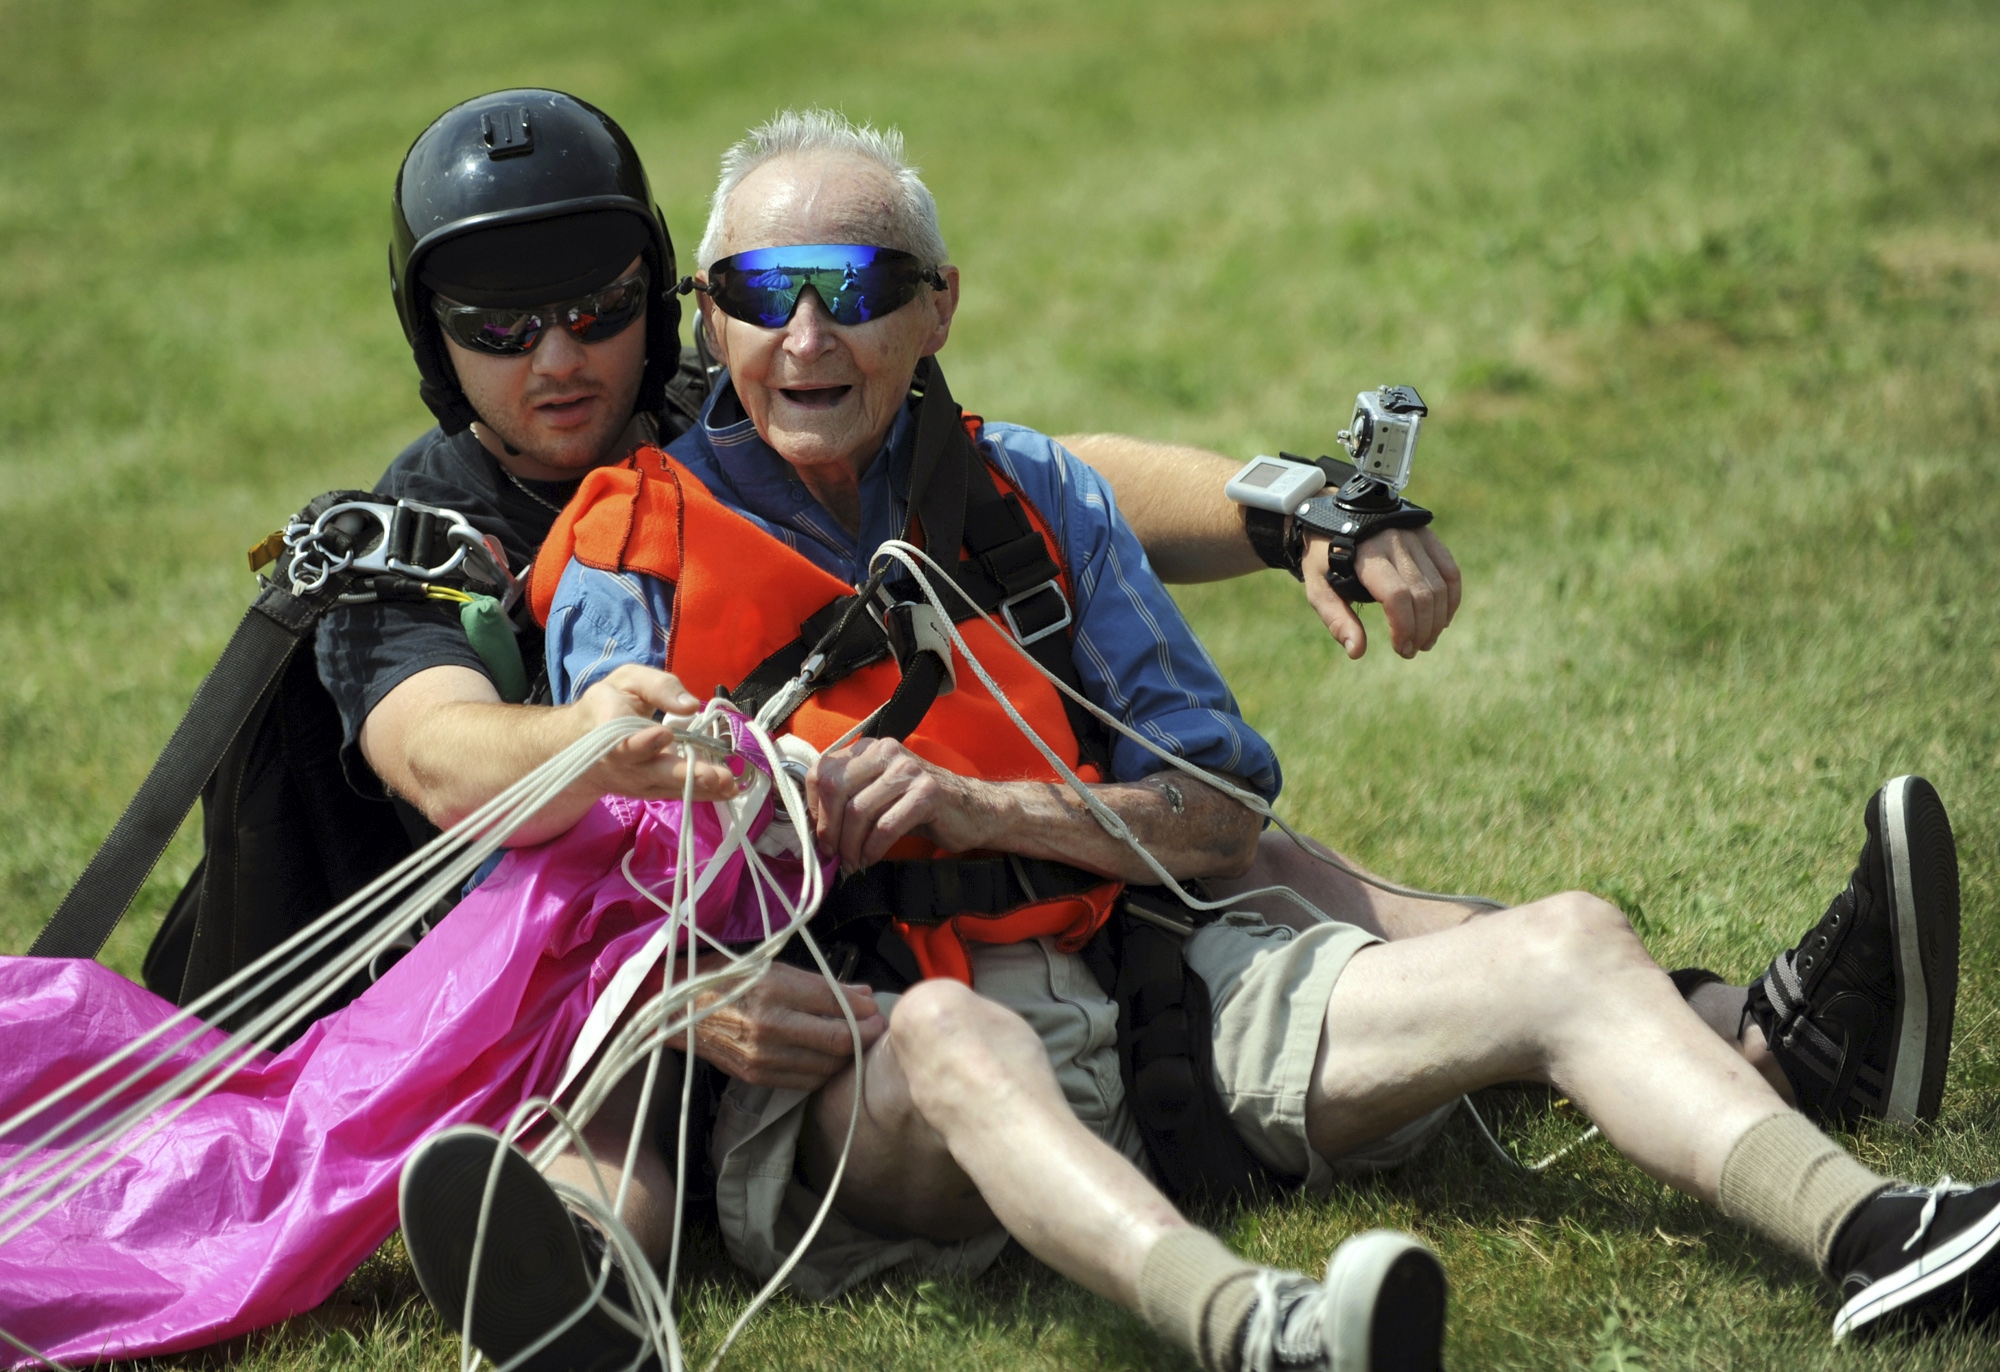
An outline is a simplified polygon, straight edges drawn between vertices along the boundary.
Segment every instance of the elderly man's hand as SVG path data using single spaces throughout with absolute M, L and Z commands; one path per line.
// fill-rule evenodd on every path
M 956 775 L 924 761 L 895 740 L 875 738 L 820 757 L 808 777 L 806 792 L 821 856 L 838 856 L 843 871 L 856 871 L 882 859 L 893 844 L 908 833 L 918 832 L 949 852 L 981 846 L 992 808 L 985 783 Z
M 695 1054 L 733 1077 L 755 1086 L 814 1091 L 854 1061 L 852 1034 L 831 989 L 819 972 L 775 962 L 745 995 L 698 1022 L 695 1029 Z M 859 1026 L 863 1048 L 871 1047 L 886 1031 L 887 1023 L 867 986 L 844 985 L 842 990 Z M 701 1004 L 713 1004 L 723 992 L 702 996 Z M 685 1049 L 685 1038 L 672 1040 L 672 1046 Z
M 1460 607 L 1461 573 L 1453 557 L 1430 528 L 1384 530 L 1362 542 L 1357 550 L 1356 575 L 1383 608 L 1394 651 L 1406 659 L 1433 647 Z M 1323 537 L 1307 538 L 1302 566 L 1306 597 L 1351 659 L 1358 659 L 1366 651 L 1366 633 L 1354 608 L 1336 594 L 1326 579 L 1330 543 Z

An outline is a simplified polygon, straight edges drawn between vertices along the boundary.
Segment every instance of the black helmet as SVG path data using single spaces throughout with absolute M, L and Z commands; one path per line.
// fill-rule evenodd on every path
M 477 416 L 462 392 L 431 312 L 434 289 L 448 285 L 451 298 L 478 305 L 535 305 L 592 291 L 614 280 L 636 254 L 645 257 L 650 274 L 647 320 L 647 359 L 637 403 L 640 410 L 658 411 L 679 361 L 677 277 L 673 249 L 633 144 L 610 118 L 586 102 L 551 89 L 512 89 L 476 97 L 441 114 L 412 144 L 399 171 L 392 203 L 391 292 L 420 373 L 422 397 L 448 434 L 465 430 Z

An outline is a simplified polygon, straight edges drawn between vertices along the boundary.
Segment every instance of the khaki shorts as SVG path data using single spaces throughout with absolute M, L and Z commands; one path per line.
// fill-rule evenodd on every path
M 1323 1193 L 1337 1175 L 1388 1168 L 1408 1159 L 1443 1127 L 1449 1106 L 1331 1164 L 1305 1142 L 1304 1103 L 1328 998 L 1348 960 L 1375 937 L 1353 926 L 1328 922 L 1301 934 L 1234 911 L 1191 937 L 1183 956 L 1208 986 L 1214 1010 L 1214 1051 L 1217 1085 L 1232 1121 L 1252 1152 L 1276 1173 L 1301 1180 L 1308 1192 Z M 1116 1052 L 1116 1009 L 1078 955 L 1060 953 L 1048 939 L 1028 943 L 970 948 L 975 990 L 1021 1015 L 1042 1039 L 1067 1102 L 1084 1125 L 1150 1175 L 1143 1143 L 1125 1102 Z M 731 1081 L 722 1098 L 711 1143 L 721 1232 L 729 1257 L 761 1282 L 777 1271 L 807 1228 L 822 1199 L 796 1176 L 797 1146 L 811 1096 Z M 1009 1239 L 1002 1228 L 958 1243 L 879 1238 L 849 1223 L 834 1210 L 785 1284 L 806 1299 L 829 1300 L 879 1272 L 907 1263 L 924 1276 L 975 1275 L 992 1265 Z M 876 997 L 892 1019 L 897 996 Z

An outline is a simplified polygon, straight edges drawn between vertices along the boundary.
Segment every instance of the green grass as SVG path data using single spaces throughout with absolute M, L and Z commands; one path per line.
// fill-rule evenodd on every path
M 1817 915 L 1853 860 L 1862 798 L 1895 771 L 1926 772 L 1953 808 L 1966 893 L 1960 1032 L 1942 1121 L 1931 1132 L 1863 1131 L 1863 1158 L 1923 1179 L 2000 1173 L 2000 923 L 1995 920 L 2000 767 L 2000 13 L 1977 3 L 1252 3 L 825 3 L 578 6 L 0 0 L 0 662 L 0 948 L 23 949 L 135 786 L 250 595 L 241 552 L 312 492 L 367 481 L 427 421 L 382 283 L 386 192 L 409 138 L 449 101 L 506 83 L 554 83 L 599 101 L 633 132 L 679 241 L 693 242 L 719 148 L 781 103 L 816 101 L 905 128 L 935 190 L 968 294 L 949 358 L 955 391 L 977 410 L 1049 429 L 1113 428 L 1245 453 L 1327 444 L 1360 386 L 1414 381 L 1435 407 L 1412 494 L 1434 507 L 1469 579 L 1462 620 L 1426 658 L 1341 660 L 1278 576 L 1189 590 L 1180 599 L 1286 761 L 1293 818 L 1403 880 L 1518 899 L 1583 886 L 1618 899 L 1661 959 L 1747 976 Z M 1455 1281 L 1450 1360 L 1456 1368 L 1976 1368 L 2000 1362 L 1989 1338 L 1835 1353 L 1819 1288 L 1800 1267 L 1590 1144 L 1535 1181 L 1503 1176 L 1461 1121 L 1415 1166 L 1328 1198 L 1210 1216 L 1248 1254 L 1307 1267 L 1356 1227 L 1404 1224 L 1438 1245 Z M 977 1284 L 875 1284 L 833 1310 L 782 1303 L 747 1336 L 735 1366 L 1155 1367 L 1171 1357 L 1130 1318 L 1014 1256 Z M 390 1249 L 354 1285 L 381 1313 L 373 1335 L 291 1333 L 257 1345 L 257 1368 L 450 1366 L 457 1357 Z M 711 1348 L 747 1291 L 709 1251 L 686 1292 L 691 1345 Z M 128 973 L 196 853 L 184 834 L 107 956 Z M 1575 1134 L 1575 1115 L 1532 1096 L 1494 1094 L 1505 1134 L 1530 1156 Z

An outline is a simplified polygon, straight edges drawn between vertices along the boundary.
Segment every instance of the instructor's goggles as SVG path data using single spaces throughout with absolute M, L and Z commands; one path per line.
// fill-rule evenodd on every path
M 641 316 L 645 307 L 648 277 L 643 269 L 587 295 L 530 308 L 484 308 L 461 305 L 440 296 L 434 299 L 434 309 L 441 328 L 448 337 L 471 350 L 497 356 L 520 356 L 533 350 L 546 328 L 563 327 L 583 344 L 603 342 L 619 334 Z
M 833 322 L 847 327 L 885 316 L 910 302 L 926 284 L 936 290 L 946 289 L 946 281 L 939 270 L 922 266 L 916 256 L 900 250 L 865 245 L 843 244 L 791 246 L 750 250 L 722 258 L 708 268 L 706 285 L 689 276 L 680 282 L 678 292 L 702 291 L 726 314 L 762 328 L 780 328 L 791 319 L 805 288 L 813 289 Z

